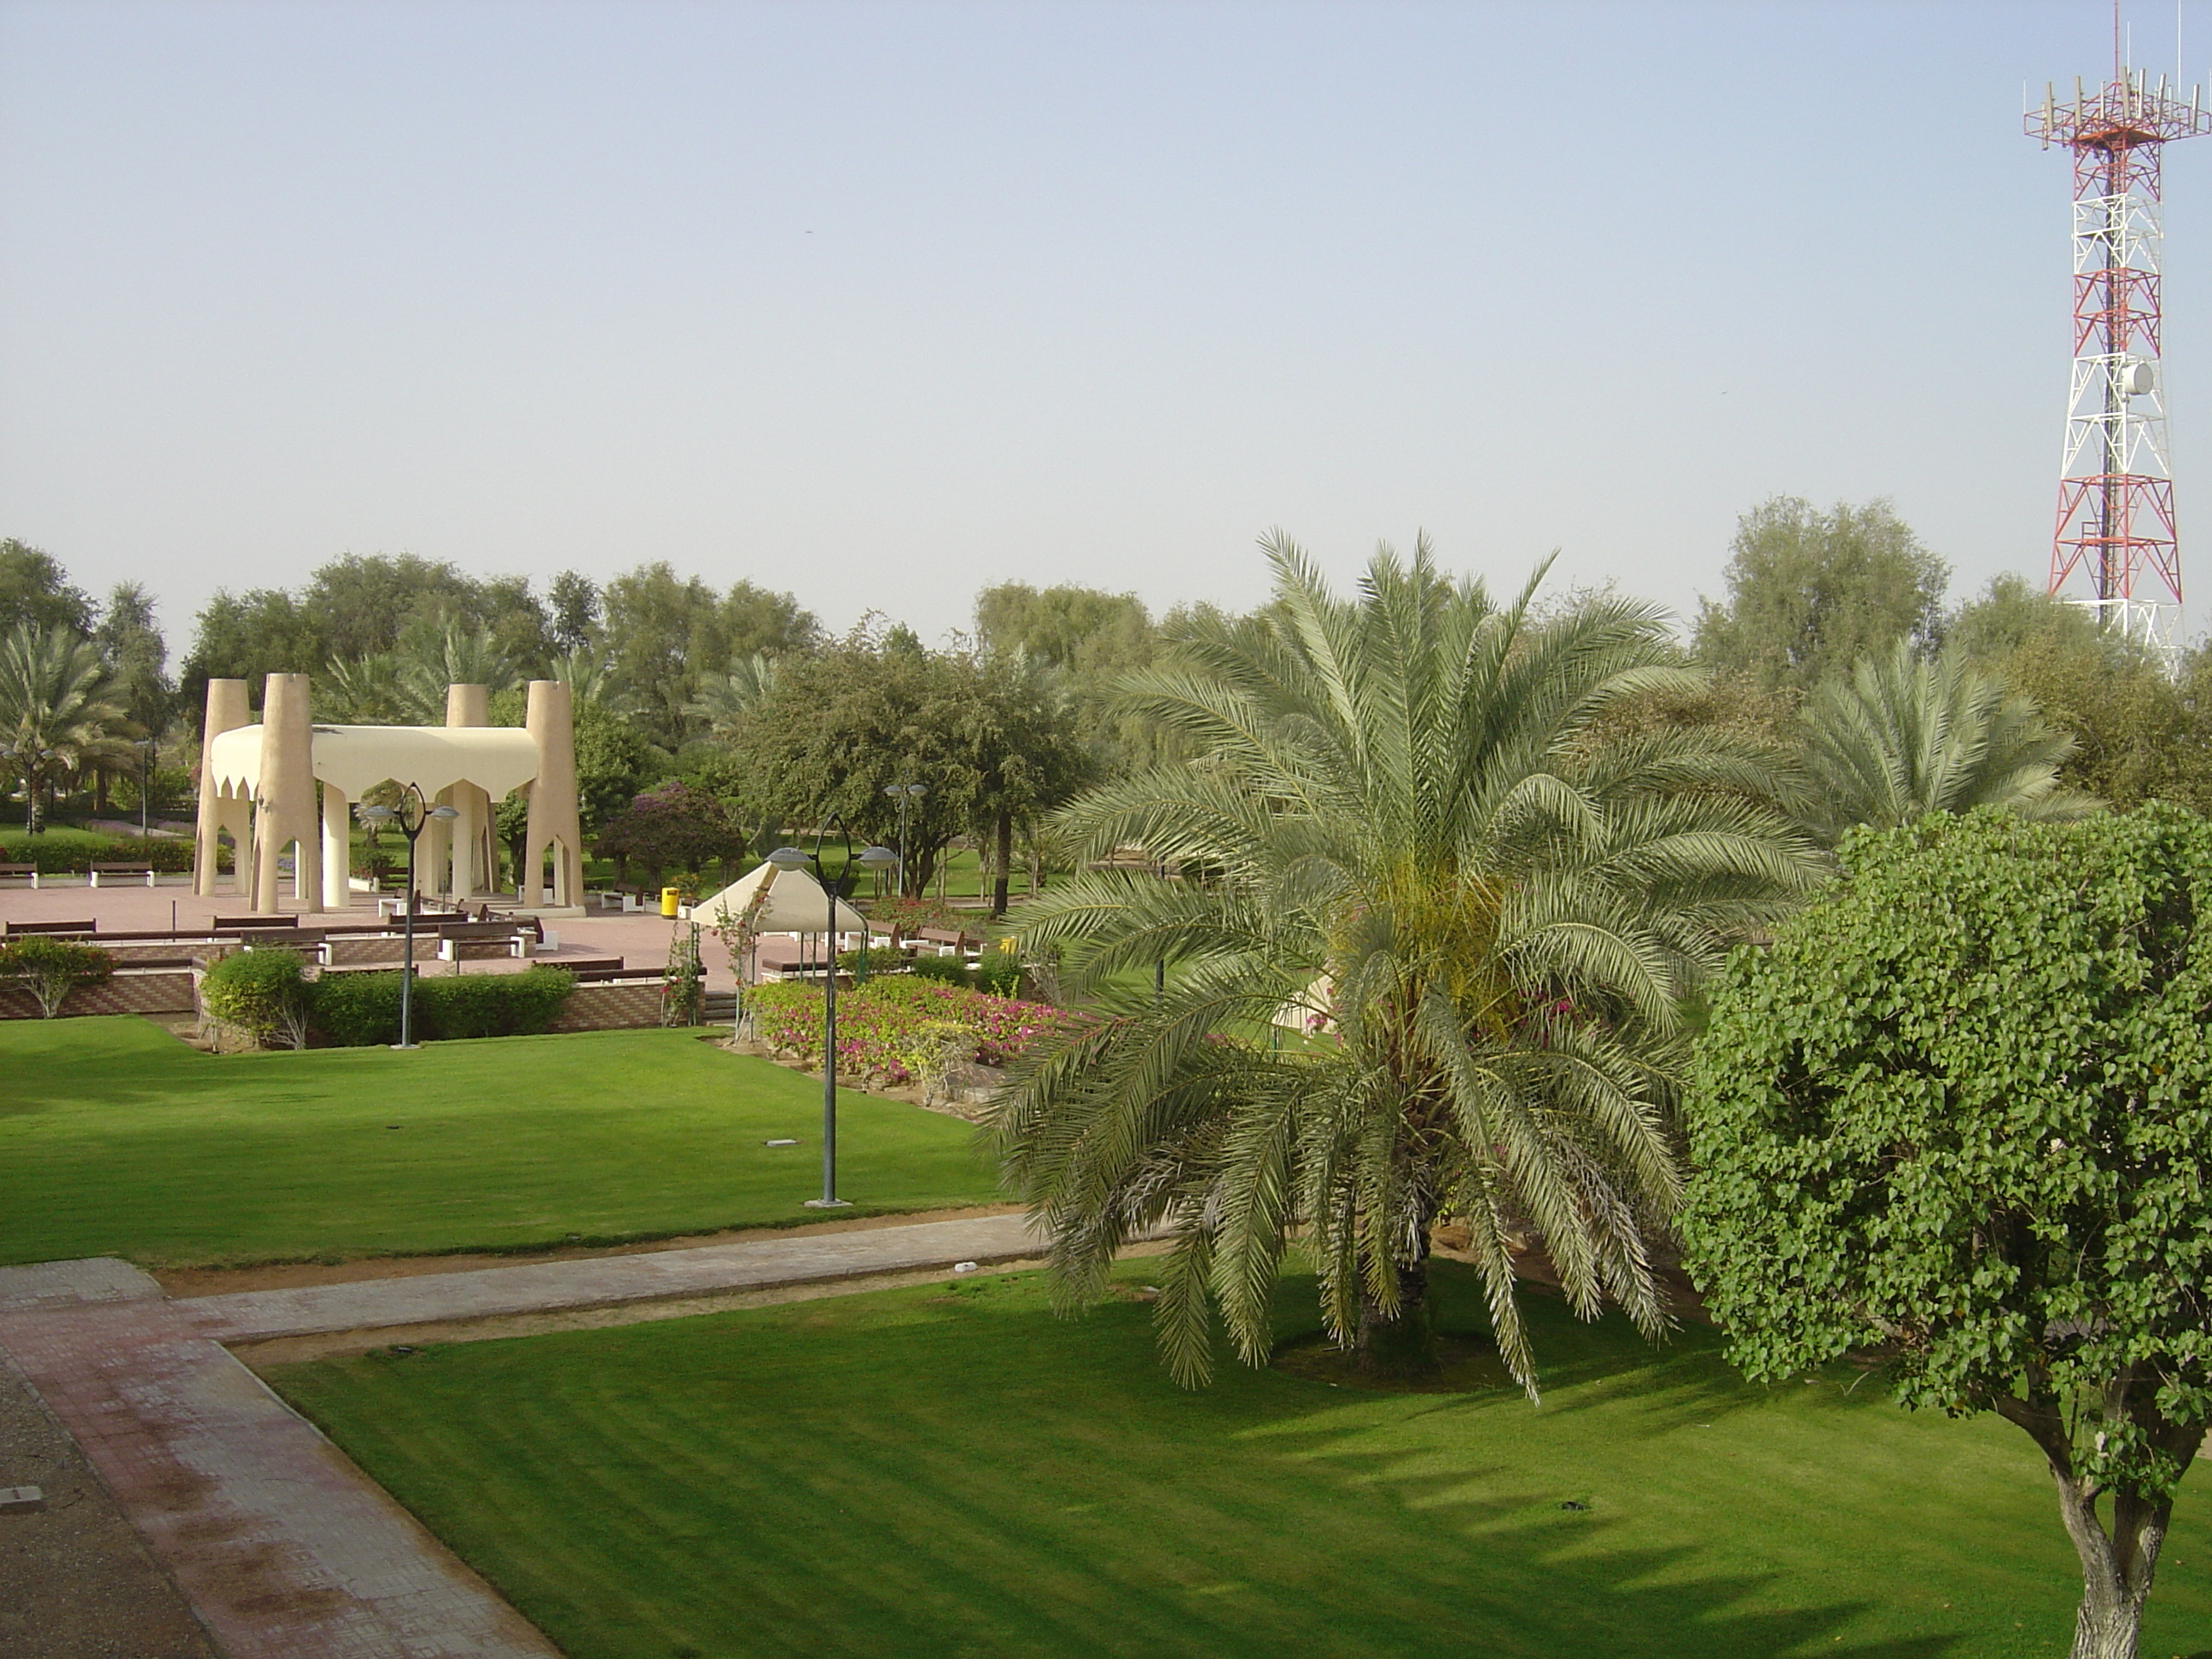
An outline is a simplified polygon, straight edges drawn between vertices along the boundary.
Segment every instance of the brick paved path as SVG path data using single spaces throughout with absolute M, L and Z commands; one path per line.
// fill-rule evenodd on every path
M 225 1342 L 579 1309 L 1019 1258 L 1038 1252 L 1022 1216 L 999 1216 L 659 1252 L 176 1300 L 130 1264 L 105 1258 L 0 1269 L 0 1341 L 83 1450 L 230 1659 L 556 1659 L 556 1650 L 222 1346 Z

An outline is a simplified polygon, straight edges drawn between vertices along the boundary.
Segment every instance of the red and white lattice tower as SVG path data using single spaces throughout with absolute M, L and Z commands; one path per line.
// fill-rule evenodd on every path
M 2195 88 L 2185 102 L 2161 76 L 2125 68 L 2116 50 L 2113 77 L 2100 88 L 2086 88 L 2077 77 L 2071 101 L 2060 101 L 2051 87 L 2042 106 L 2026 113 L 2027 133 L 2072 153 L 2075 353 L 2048 591 L 2097 611 L 2101 623 L 2152 646 L 2170 647 L 2182 589 L 2160 364 L 2160 153 L 2165 143 L 2212 131 L 2212 116 Z

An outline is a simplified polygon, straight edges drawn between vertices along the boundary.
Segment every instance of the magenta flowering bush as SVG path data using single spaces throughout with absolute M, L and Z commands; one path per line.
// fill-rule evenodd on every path
M 902 975 L 874 979 L 838 998 L 838 1071 L 875 1077 L 894 1085 L 914 1082 L 927 1074 L 951 1047 L 971 1047 L 975 1061 L 995 1067 L 1018 1055 L 1041 1034 L 1064 1027 L 1074 1017 L 1050 1005 L 1009 1000 L 947 984 Z M 823 1030 L 822 994 L 817 988 L 800 983 L 756 987 L 745 993 L 757 1040 L 810 1066 L 820 1063 Z

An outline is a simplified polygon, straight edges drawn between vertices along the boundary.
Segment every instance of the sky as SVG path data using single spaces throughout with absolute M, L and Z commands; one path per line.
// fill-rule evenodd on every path
M 340 553 L 411 552 L 481 574 L 613 573 L 644 562 L 790 591 L 836 630 L 875 609 L 933 637 L 968 624 L 977 589 L 1008 579 L 1249 607 L 1266 593 L 1257 538 L 1278 526 L 1348 581 L 1377 544 L 1429 536 L 1444 563 L 1511 588 L 1555 550 L 1554 586 L 1616 584 L 1685 614 L 1718 593 L 1737 515 L 1770 495 L 1893 502 L 1970 593 L 1999 572 L 2045 573 L 2070 356 L 2068 159 L 2021 136 L 2022 87 L 2109 69 L 2112 15 L 2102 3 L 1287 4 L 562 3 L 0 3 L 0 532 L 48 549 L 87 589 L 145 581 L 179 653 L 215 589 L 291 585 Z M 2186 572 L 2211 579 L 2212 384 L 2212 141 L 2167 152 L 2166 375 Z M 2135 61 L 2174 70 L 2176 9 L 2129 3 Z M 2212 0 L 2184 0 L 2182 48 L 2197 81 L 2212 64 Z

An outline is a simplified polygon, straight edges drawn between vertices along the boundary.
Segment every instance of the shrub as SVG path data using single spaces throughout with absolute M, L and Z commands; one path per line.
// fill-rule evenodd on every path
M 924 954 L 913 958 L 911 969 L 913 976 L 923 980 L 964 988 L 973 988 L 974 979 L 962 956 L 941 956 Z
M 972 974 L 976 988 L 994 996 L 1011 999 L 1018 995 L 1023 967 L 1018 953 L 995 948 L 983 952 Z
M 325 973 L 314 988 L 313 1015 L 315 1024 L 332 1043 L 340 1046 L 365 1046 L 397 1042 L 399 1030 L 399 974 L 395 971 L 371 972 Z
M 858 975 L 865 961 L 866 972 L 872 976 L 902 971 L 909 965 L 905 952 L 887 947 L 866 950 L 856 949 L 840 952 L 836 958 L 836 968 L 842 972 Z
M 70 994 L 80 987 L 105 981 L 113 972 L 114 958 L 110 953 L 95 946 L 33 935 L 0 945 L 0 979 L 21 981 L 40 1005 L 43 1018 L 55 1018 Z
M 313 988 L 305 977 L 303 957 L 294 950 L 263 947 L 228 955 L 208 969 L 201 986 L 201 1002 L 207 1016 L 221 1024 L 247 1033 L 264 1046 L 276 1038 L 295 1050 L 305 1047 Z
M 549 966 L 534 966 L 515 974 L 477 974 L 456 977 L 416 978 L 413 998 L 413 1035 L 417 1041 L 538 1034 L 548 1030 L 575 983 L 572 973 Z M 326 975 L 316 986 L 313 1012 L 315 1023 L 333 1043 L 346 1047 L 396 1042 L 400 1034 L 400 975 L 396 970 Z
M 32 864 L 41 875 L 84 873 L 93 862 L 142 863 L 166 874 L 188 872 L 192 866 L 194 843 L 181 837 L 113 837 L 58 828 L 32 836 L 18 830 L 0 835 L 0 860 Z

